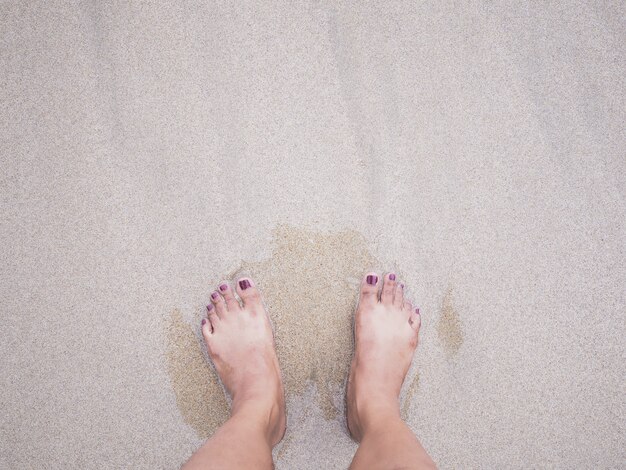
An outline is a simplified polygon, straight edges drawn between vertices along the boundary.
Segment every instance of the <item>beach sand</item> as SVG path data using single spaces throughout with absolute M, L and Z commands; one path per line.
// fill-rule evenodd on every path
M 228 416 L 228 401 L 204 350 L 199 326 L 212 290 L 222 281 L 250 274 L 260 287 L 272 321 L 287 394 L 288 432 L 274 452 L 277 469 L 347 469 L 356 448 L 346 432 L 343 395 L 353 342 L 351 325 L 360 277 L 369 270 L 397 272 L 424 318 L 418 349 L 402 393 L 402 415 L 441 468 L 620 468 L 626 460 L 625 344 L 626 280 L 626 164 L 623 7 L 616 3 L 570 2 L 540 6 L 439 2 L 391 2 L 340 4 L 324 1 L 285 5 L 260 2 L 205 5 L 4 2 L 0 7 L 1 290 L 0 395 L 0 468 L 178 468 Z

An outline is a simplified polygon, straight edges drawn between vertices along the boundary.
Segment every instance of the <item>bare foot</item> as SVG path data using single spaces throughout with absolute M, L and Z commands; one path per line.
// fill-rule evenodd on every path
M 419 309 L 415 309 L 404 297 L 404 286 L 396 281 L 396 276 L 392 273 L 386 275 L 380 293 L 378 276 L 374 273 L 368 273 L 363 280 L 360 289 L 360 298 L 355 317 L 355 351 L 352 362 L 347 389 L 347 420 L 350 434 L 357 442 L 361 440 L 367 427 L 376 424 L 372 422 L 378 416 L 391 414 L 399 417 L 399 394 L 417 345 L 420 322 Z
M 247 413 L 261 424 L 271 446 L 277 444 L 283 437 L 286 425 L 284 392 L 270 324 L 259 293 L 250 278 L 241 278 L 236 285 L 237 293 L 241 299 L 242 304 L 236 299 L 231 286 L 226 283 L 221 284 L 217 290 L 211 294 L 211 304 L 207 306 L 208 318 L 203 320 L 202 332 L 211 358 L 214 363 L 219 376 L 232 399 L 232 415 L 242 412 Z

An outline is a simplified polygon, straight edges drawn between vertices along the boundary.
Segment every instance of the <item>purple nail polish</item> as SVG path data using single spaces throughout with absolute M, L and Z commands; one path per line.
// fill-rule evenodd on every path
M 400 286 L 403 290 L 405 286 L 404 283 L 401 283 Z
M 376 285 L 378 279 L 377 275 L 368 275 L 366 278 L 366 280 L 367 284 L 372 285 Z
M 201 322 L 203 326 L 205 325 L 207 320 L 206 319 L 202 319 L 202 322 Z
M 227 284 L 223 284 L 219 286 L 220 291 L 226 291 L 228 287 L 228 285 Z
M 247 288 L 251 287 L 251 284 L 249 280 L 245 279 L 239 281 L 239 286 L 242 290 L 246 290 Z
M 415 309 L 417 315 L 420 315 L 420 309 L 418 308 Z
M 394 281 L 396 279 L 396 275 L 393 273 L 389 275 L 389 280 Z
M 214 300 L 216 300 L 219 296 L 220 295 L 216 292 L 214 292 L 211 294 L 211 298 Z
M 209 312 L 215 307 L 211 304 L 210 304 L 206 306 L 208 312 Z

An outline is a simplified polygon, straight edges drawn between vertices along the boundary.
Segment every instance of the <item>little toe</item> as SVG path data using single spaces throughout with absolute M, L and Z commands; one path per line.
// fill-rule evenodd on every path
M 260 293 L 256 287 L 253 281 L 249 278 L 245 277 L 238 280 L 236 286 L 237 292 L 243 303 L 244 308 L 249 309 L 252 311 L 256 311 L 262 307 L 262 302 Z
M 207 310 L 207 318 L 210 329 L 211 332 L 214 333 L 219 324 L 220 320 L 217 314 L 217 310 L 213 304 L 208 304 L 206 308 Z M 204 326 L 204 321 L 203 324 Z
M 228 283 L 224 282 L 219 285 L 219 290 L 224 299 L 228 309 L 228 311 L 234 311 L 232 312 L 238 311 L 241 307 L 238 300 L 237 300 L 231 287 Z
M 397 283 L 395 292 L 394 297 L 393 305 L 398 308 L 402 308 L 403 307 L 404 299 L 404 284 L 402 283 Z
M 227 311 L 227 307 L 224 299 L 220 293 L 215 290 L 211 295 L 211 301 L 215 309 L 216 314 L 220 319 L 224 318 Z
M 378 276 L 375 272 L 371 272 L 366 274 L 361 283 L 360 289 L 360 293 L 359 306 L 372 306 L 376 304 L 378 300 Z
M 201 323 L 202 323 L 201 329 L 202 331 L 203 337 L 206 343 L 208 343 L 213 335 L 213 330 L 211 324 L 212 323 L 205 318 L 203 318 Z
M 381 302 L 386 305 L 392 305 L 394 300 L 394 296 L 396 288 L 396 277 L 395 273 L 388 273 L 384 278 L 382 291 L 381 294 Z
M 419 332 L 419 329 L 421 325 L 421 318 L 420 309 L 416 308 L 411 311 L 411 313 L 409 319 L 409 323 L 414 331 Z

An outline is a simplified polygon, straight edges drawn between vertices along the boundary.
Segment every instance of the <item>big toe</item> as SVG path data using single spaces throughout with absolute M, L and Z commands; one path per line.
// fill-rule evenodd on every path
M 261 296 L 259 291 L 256 287 L 254 283 L 250 278 L 245 277 L 238 280 L 236 286 L 237 292 L 243 303 L 244 308 L 253 310 L 254 312 L 262 307 L 262 301 Z
M 378 300 L 378 281 L 379 279 L 377 273 L 371 272 L 365 275 L 361 283 L 360 290 L 360 296 L 359 305 L 366 306 L 373 306 Z

